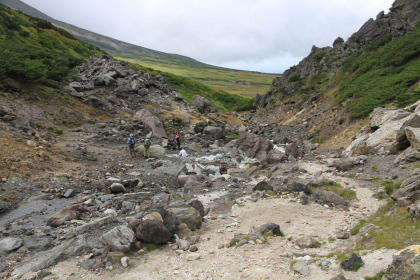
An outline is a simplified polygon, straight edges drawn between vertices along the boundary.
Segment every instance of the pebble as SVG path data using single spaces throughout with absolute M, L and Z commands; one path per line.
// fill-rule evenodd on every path
M 122 257 L 121 260 L 121 265 L 126 268 L 130 263 L 130 258 L 125 256 L 126 257 Z
M 187 261 L 192 261 L 197 260 L 201 258 L 201 255 L 198 253 L 191 253 L 187 255 L 186 258 Z

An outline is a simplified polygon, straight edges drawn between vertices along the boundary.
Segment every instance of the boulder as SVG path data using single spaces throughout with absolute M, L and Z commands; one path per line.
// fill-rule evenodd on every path
M 159 145 L 151 145 L 149 149 L 150 155 L 150 157 L 157 158 L 158 158 L 164 155 L 165 153 L 165 148 Z M 144 155 L 144 151 L 145 149 L 143 145 L 138 145 L 136 148 L 137 151 L 142 155 Z
M 410 177 L 404 180 L 399 189 L 395 190 L 393 194 L 391 195 L 392 199 L 393 199 L 404 204 L 410 204 L 415 202 L 420 199 L 420 176 L 419 172 L 416 172 Z
M 207 122 L 201 122 L 197 123 L 194 127 L 194 132 L 197 133 L 202 133 L 204 129 L 205 128 L 209 125 L 208 124 Z
M 271 190 L 272 192 L 273 188 L 271 185 L 264 181 L 263 181 L 261 182 L 260 182 L 251 189 L 254 191 L 266 191 Z
M 320 245 L 320 243 L 316 240 L 310 236 L 309 235 L 305 235 L 297 239 L 296 240 L 295 242 L 297 246 L 298 246 L 301 248 L 312 248 Z
M 397 279 L 402 280 L 409 280 L 420 279 L 420 245 L 412 245 L 401 250 L 397 252 L 393 255 L 393 262 L 385 271 L 382 279 L 387 280 Z
M 346 148 L 345 155 L 348 156 L 359 154 L 376 153 L 381 155 L 386 154 L 394 153 L 398 152 L 400 146 L 397 140 L 397 136 L 399 131 L 403 125 L 410 117 L 410 116 L 404 118 L 395 120 L 391 120 L 382 124 L 378 129 L 374 131 L 371 129 L 363 128 L 364 133 L 359 133 L 354 141 Z
M 349 206 L 349 202 L 348 202 L 343 198 L 334 192 L 325 190 L 316 190 L 312 195 L 311 199 L 315 202 L 322 205 L 327 205 L 331 207 L 335 207 L 340 206 L 347 207 Z
M 416 150 L 420 150 L 420 128 L 408 127 L 409 126 L 405 127 L 405 133 L 407 138 L 410 143 L 411 147 Z
M 285 150 L 286 156 L 292 156 L 296 159 L 303 157 L 303 152 L 301 148 L 295 143 L 291 143 L 291 144 L 286 146 Z
M 407 210 L 414 219 L 420 219 L 420 200 L 417 201 L 417 202 L 407 207 Z
M 262 224 L 259 228 L 259 230 L 262 236 L 263 235 L 269 234 L 278 236 L 282 235 L 282 233 L 278 224 L 272 223 L 268 223 L 263 225 Z
M 9 237 L 7 238 L 5 238 L 0 241 L 0 256 L 5 255 L 20 248 L 23 244 L 23 240 L 21 239 Z
M 287 191 L 297 193 L 303 192 L 304 194 L 309 195 L 311 194 L 311 192 L 308 186 L 304 184 L 296 182 L 294 182 L 287 187 Z
M 273 164 L 285 161 L 287 158 L 287 156 L 282 152 L 277 149 L 273 149 L 267 154 L 267 158 L 266 159 L 268 164 Z
M 344 159 L 340 159 L 334 162 L 334 165 L 337 170 L 342 171 L 348 171 L 352 169 L 356 164 L 354 160 L 350 158 L 346 158 Z
M 146 243 L 163 244 L 167 242 L 171 237 L 172 235 L 162 222 L 155 220 L 145 220 L 140 222 L 137 226 L 135 230 L 136 232 L 136 236 L 138 240 Z
M 86 208 L 82 206 L 78 205 L 70 205 L 60 210 L 52 216 L 51 217 L 47 219 L 47 225 L 54 227 L 57 227 L 64 224 L 67 220 L 68 221 L 76 219 L 80 219 L 83 215 L 85 213 L 89 212 L 90 211 Z
M 167 135 L 162 123 L 160 120 L 160 118 L 151 111 L 148 109 L 141 109 L 134 114 L 133 120 L 137 120 L 142 122 L 148 126 L 152 129 L 153 135 L 154 137 L 163 138 L 167 138 Z
M 201 217 L 204 217 L 205 213 L 205 210 L 203 204 L 199 200 L 195 199 L 196 200 L 191 200 L 193 201 L 188 202 L 188 205 L 192 207 L 198 211 L 199 211 Z
M 141 219 L 144 220 L 155 220 L 159 221 L 163 223 L 164 221 L 160 213 L 156 212 L 152 212 L 148 214 Z
M 216 140 L 224 138 L 225 134 L 223 128 L 215 126 L 208 126 L 203 129 L 203 133 L 206 137 L 207 138 L 212 140 Z
M 406 132 L 405 129 L 407 127 L 420 128 L 420 115 L 418 114 L 412 114 L 403 124 L 397 133 L 396 139 L 397 145 L 397 147 L 401 150 L 402 150 L 410 146 L 410 142 L 407 138 Z
M 54 239 L 48 236 L 27 236 L 25 237 L 24 238 L 24 246 L 27 250 L 35 252 L 45 251 L 51 247 L 53 240 Z
M 341 268 L 348 271 L 354 271 L 364 265 L 362 258 L 353 253 L 350 258 L 343 261 L 342 262 L 340 265 Z
M 382 108 L 375 108 L 372 112 L 369 117 L 369 125 L 372 129 L 376 130 L 384 124 L 391 121 L 394 121 L 402 119 L 411 114 L 407 111 L 402 109 Z
M 130 250 L 132 244 L 135 240 L 135 234 L 132 229 L 126 226 L 122 225 L 112 229 L 100 237 L 100 242 L 106 246 L 112 251 L 117 251 L 126 252 Z
M 110 187 L 110 192 L 114 194 L 122 193 L 126 192 L 126 190 L 124 186 L 120 183 L 113 183 Z
M 31 271 L 34 272 L 53 266 L 59 262 L 81 254 L 86 251 L 90 246 L 87 244 L 85 236 L 83 235 L 64 242 L 61 244 L 51 249 L 40 254 L 35 254 L 21 263 L 17 265 L 12 273 L 12 276 L 18 278 L 22 275 Z
M 246 132 L 240 132 L 239 136 L 234 145 L 234 149 L 235 148 L 243 152 L 246 156 L 258 159 L 259 160 L 266 160 L 267 155 L 273 148 L 273 144 L 268 140 L 255 134 Z
M 304 276 L 309 276 L 311 272 L 310 268 L 306 262 L 307 261 L 301 260 L 297 260 L 297 261 L 293 263 L 292 268 L 295 271 Z
M 194 95 L 193 98 L 193 103 L 192 101 L 191 107 L 195 109 L 199 112 L 204 115 L 208 115 L 206 114 L 217 112 L 217 109 L 205 98 L 199 95 Z
M 171 216 L 178 224 L 185 223 L 191 230 L 195 230 L 201 228 L 202 224 L 202 218 L 199 211 L 196 209 L 192 207 L 180 207 L 178 208 L 168 208 L 167 211 L 170 217 Z

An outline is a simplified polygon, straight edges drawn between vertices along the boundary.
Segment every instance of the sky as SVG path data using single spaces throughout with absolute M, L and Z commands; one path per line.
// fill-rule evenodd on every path
M 99 1 L 87 0 L 21 0 L 26 3 L 55 19 L 116 39 L 162 52 L 184 55 L 205 63 L 235 69 L 255 71 L 267 73 L 280 73 L 297 64 L 309 54 L 313 45 L 320 47 L 330 46 L 338 36 L 346 40 L 364 24 L 368 19 L 373 18 L 381 11 L 388 13 L 394 0 L 205 0 L 103 0 Z

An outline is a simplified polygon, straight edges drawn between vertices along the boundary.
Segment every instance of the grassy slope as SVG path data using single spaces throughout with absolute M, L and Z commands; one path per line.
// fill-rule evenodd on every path
M 50 22 L 29 16 L 0 4 L 0 48 L 0 61 L 2 61 L 2 66 L 0 69 L 0 79 L 12 78 L 24 83 L 41 83 L 48 79 L 60 80 L 67 76 L 75 66 L 80 64 L 85 61 L 94 53 L 100 53 L 102 52 L 92 45 L 80 41 L 66 31 L 53 26 Z
M 202 83 L 210 87 L 232 93 L 238 94 L 245 97 L 255 97 L 256 93 L 264 94 L 270 89 L 272 79 L 279 74 L 269 74 L 257 72 L 236 70 L 209 65 L 184 56 L 165 53 L 127 43 L 82 29 L 62 22 L 54 21 L 54 23 L 70 32 L 82 40 L 97 46 L 111 54 L 116 58 L 127 61 L 160 71 L 174 74 L 182 77 L 189 78 Z
M 420 23 L 413 31 L 401 37 L 394 38 L 388 37 L 371 44 L 367 46 L 364 52 L 357 53 L 348 58 L 344 63 L 343 69 L 346 74 L 340 86 L 338 97 L 339 102 L 349 99 L 348 107 L 353 109 L 351 116 L 352 118 L 367 117 L 374 108 L 384 106 L 391 103 L 398 106 L 402 106 L 417 101 L 420 97 L 420 89 L 418 83 L 420 79 Z

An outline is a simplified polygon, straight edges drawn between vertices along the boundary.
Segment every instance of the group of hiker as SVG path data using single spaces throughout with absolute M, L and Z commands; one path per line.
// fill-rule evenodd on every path
M 179 155 L 182 156 L 188 156 L 184 149 L 181 150 L 180 145 L 181 147 L 181 140 L 179 130 L 177 130 L 174 136 L 174 137 L 173 141 L 172 139 L 168 140 L 168 147 L 179 148 L 177 149 L 181 151 Z M 129 138 L 127 139 L 127 143 L 129 146 L 129 150 L 130 154 L 132 157 L 136 157 L 136 153 L 135 146 L 137 142 L 133 134 L 130 134 Z M 145 140 L 143 144 L 144 148 L 144 158 L 147 158 L 146 159 L 150 157 L 150 148 L 152 144 L 151 139 L 152 138 L 148 135 Z
M 177 130 L 175 134 L 173 139 L 169 139 L 168 142 L 168 148 L 178 148 L 180 151 L 178 155 L 182 157 L 187 157 L 189 156 L 185 149 L 181 149 L 181 140 L 179 130 Z M 133 134 L 130 134 L 129 138 L 127 139 L 127 143 L 129 146 L 129 150 L 130 154 L 132 157 L 136 157 L 136 151 L 135 146 L 137 143 L 136 139 Z M 151 137 L 150 135 L 147 135 L 145 139 L 143 144 L 144 150 L 144 158 L 147 159 L 150 157 L 150 148 L 152 144 Z M 156 163 L 152 163 L 151 166 L 153 169 L 159 167 L 163 165 L 162 161 L 158 160 Z M 193 163 L 191 170 L 188 171 L 187 175 L 197 174 L 197 171 L 195 166 Z

